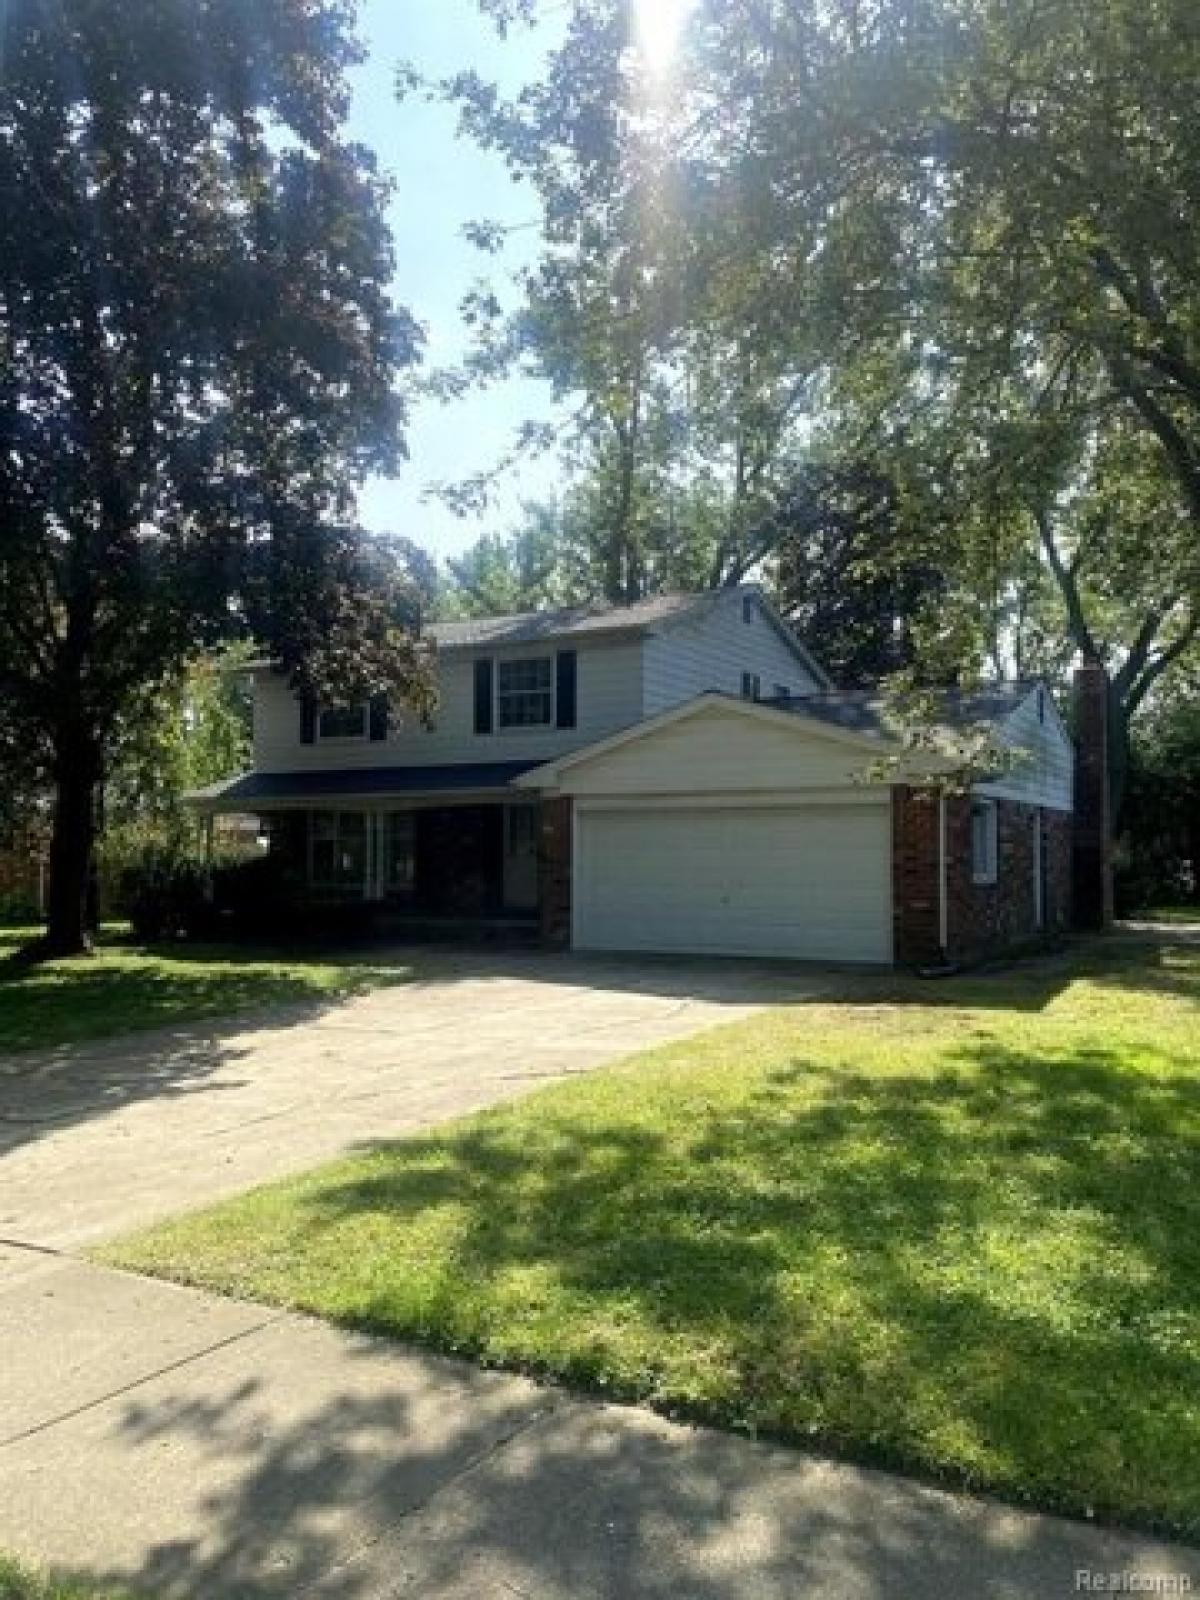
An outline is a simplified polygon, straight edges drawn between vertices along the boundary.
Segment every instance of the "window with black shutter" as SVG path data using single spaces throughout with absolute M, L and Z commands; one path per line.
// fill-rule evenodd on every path
M 482 658 L 475 661 L 474 674 L 474 726 L 476 735 L 491 734 L 493 727 L 493 661 L 489 658 Z
M 558 652 L 556 663 L 556 726 L 561 729 L 574 729 L 577 724 L 577 653 L 573 650 Z

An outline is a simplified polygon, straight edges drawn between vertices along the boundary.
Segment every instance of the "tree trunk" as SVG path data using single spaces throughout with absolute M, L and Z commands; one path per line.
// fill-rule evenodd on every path
M 49 886 L 47 900 L 48 927 L 41 949 L 45 954 L 57 957 L 87 953 L 91 948 L 91 881 L 96 835 L 95 795 L 101 768 L 99 753 L 86 737 L 77 736 L 62 743 L 55 766 L 55 806 L 49 865 Z

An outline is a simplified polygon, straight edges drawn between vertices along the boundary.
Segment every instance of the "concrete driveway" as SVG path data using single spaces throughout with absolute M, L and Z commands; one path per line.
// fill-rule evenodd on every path
M 872 988 L 874 980 L 779 967 L 446 956 L 420 958 L 412 984 L 323 1010 L 294 1011 L 249 1025 L 193 1028 L 0 1064 L 0 1550 L 109 1578 L 160 1600 L 478 1600 L 676 1600 L 963 1600 L 1047 1600 L 1081 1591 L 1080 1575 L 1126 1574 L 1142 1588 L 1200 1584 L 1200 1553 L 953 1495 L 906 1480 L 698 1430 L 321 1325 L 307 1319 L 130 1276 L 73 1258 L 78 1246 L 382 1137 L 393 1137 L 771 1004 Z
M 294 1008 L 222 1025 L 209 1022 L 85 1047 L 0 1059 L 0 1240 L 70 1250 L 306 1167 L 376 1139 L 396 1137 L 525 1093 L 547 1082 L 751 1013 L 764 1005 L 808 997 L 836 981 L 832 976 L 750 964 L 624 961 L 522 954 L 488 955 L 401 952 L 396 963 L 413 968 L 412 982 L 323 1008 Z

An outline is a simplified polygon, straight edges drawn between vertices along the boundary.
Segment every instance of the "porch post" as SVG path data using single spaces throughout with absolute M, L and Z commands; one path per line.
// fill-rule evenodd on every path
M 204 841 L 204 896 L 210 904 L 214 897 L 213 867 L 214 853 L 215 818 L 212 813 L 207 813 L 204 819 L 203 833 Z

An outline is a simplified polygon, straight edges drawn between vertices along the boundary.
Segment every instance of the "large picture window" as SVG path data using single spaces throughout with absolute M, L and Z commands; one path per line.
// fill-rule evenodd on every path
M 369 721 L 369 709 L 366 703 L 343 707 L 334 706 L 322 707 L 319 712 L 317 723 L 318 738 L 323 741 L 342 740 L 364 740 L 368 737 Z
M 553 660 L 548 656 L 522 660 L 500 662 L 498 666 L 496 702 L 498 729 L 505 729 L 550 726 L 553 720 Z
M 310 877 L 313 888 L 365 892 L 367 869 L 367 818 L 362 812 L 314 812 L 311 821 Z

